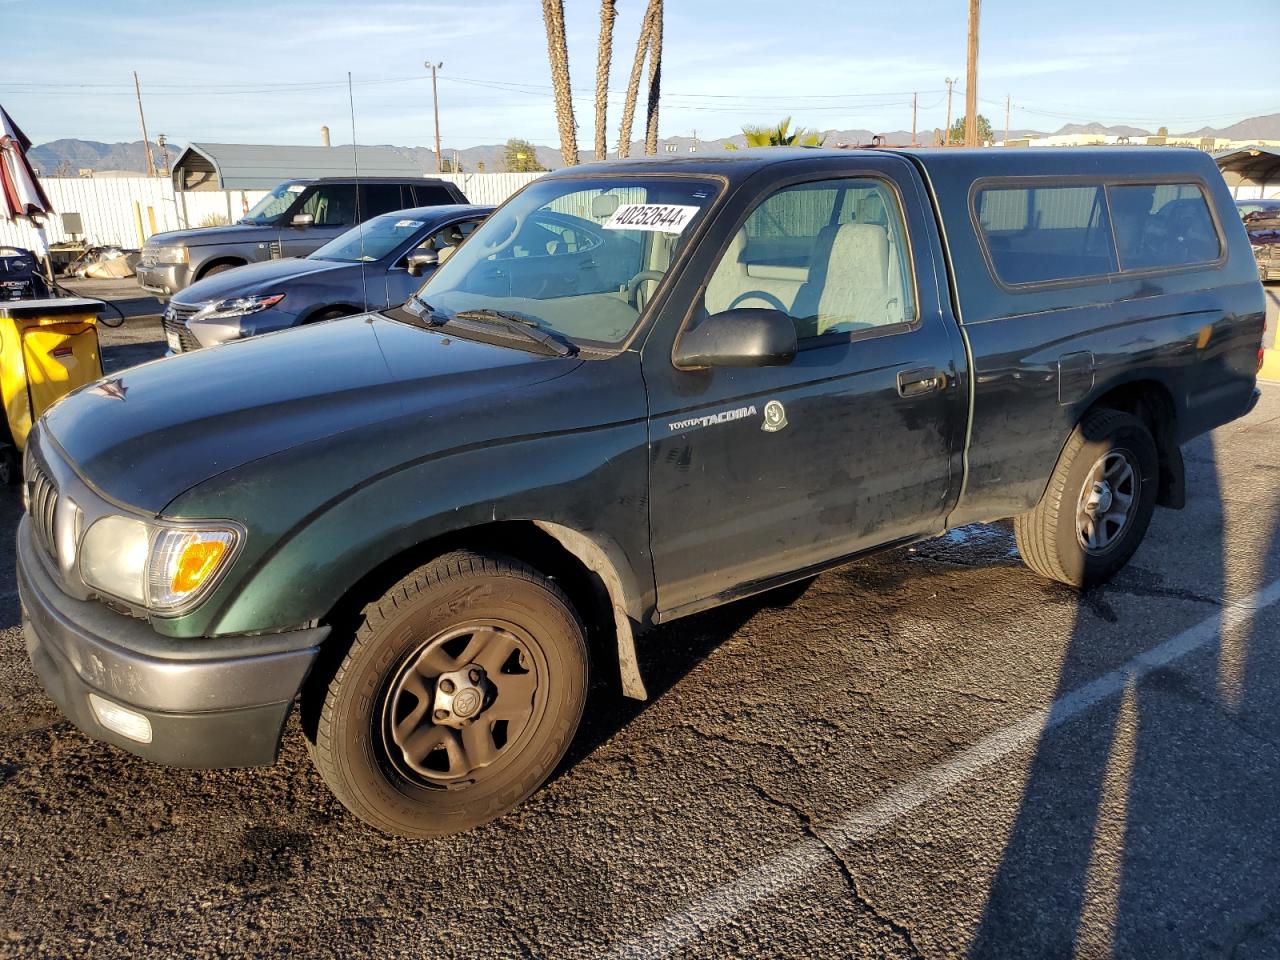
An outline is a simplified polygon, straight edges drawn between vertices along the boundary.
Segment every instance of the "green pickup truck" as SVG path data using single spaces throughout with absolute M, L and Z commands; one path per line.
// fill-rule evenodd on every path
M 807 577 L 858 556 L 972 523 L 1013 517 L 1022 557 L 1036 573 L 1083 588 L 1108 579 L 1137 551 L 1155 507 L 1179 508 L 1186 497 L 1181 444 L 1252 409 L 1263 328 L 1263 297 L 1244 227 L 1210 157 L 1187 149 L 1008 150 L 759 150 L 729 156 L 605 162 L 539 178 L 492 215 L 401 309 L 358 315 L 155 361 L 82 388 L 51 408 L 32 433 L 24 469 L 28 511 L 18 530 L 18 579 L 31 660 L 50 697 L 87 734 L 161 763 L 214 767 L 273 763 L 295 702 L 321 776 L 350 811 L 381 830 L 410 837 L 449 834 L 500 816 L 534 791 L 562 760 L 587 703 L 590 656 L 615 659 L 625 695 L 646 696 L 637 648 L 647 627 Z M 758 653 L 786 657 L 786 636 Z

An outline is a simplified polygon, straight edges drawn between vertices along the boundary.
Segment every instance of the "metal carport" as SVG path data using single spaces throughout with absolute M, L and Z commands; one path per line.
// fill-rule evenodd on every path
M 269 190 L 288 179 L 359 175 L 371 177 L 420 177 L 424 175 L 420 165 L 392 148 L 376 146 L 305 146 L 192 143 L 180 155 L 173 166 L 172 179 L 175 192 L 225 190 Z
M 1214 158 L 1234 196 L 1241 197 L 1241 187 L 1249 188 L 1257 187 L 1257 196 L 1263 197 L 1280 194 L 1280 147 L 1256 145 L 1245 146 L 1215 153 Z M 1246 189 L 1245 197 L 1253 196 L 1253 190 Z

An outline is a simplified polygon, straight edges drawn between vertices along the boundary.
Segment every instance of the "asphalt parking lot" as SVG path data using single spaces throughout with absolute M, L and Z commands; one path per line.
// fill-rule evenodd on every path
M 826 574 L 799 589 L 745 601 L 656 630 L 641 639 L 641 664 L 655 699 L 641 706 L 597 683 L 583 730 L 557 776 L 512 815 L 470 834 L 426 844 L 375 835 L 333 802 L 312 768 L 295 722 L 275 768 L 206 772 L 163 769 L 86 738 L 61 718 L 39 687 L 25 657 L 10 551 L 0 554 L 0 884 L 0 956 L 199 956 L 210 955 L 577 957 L 1280 957 L 1280 389 L 1275 384 L 1250 416 L 1188 446 L 1189 507 L 1157 513 L 1146 543 L 1116 582 L 1082 595 L 1040 580 L 1021 565 L 1007 529 L 978 526 Z M 103 336 L 109 369 L 160 355 L 158 324 L 139 307 L 139 318 Z M 11 539 L 21 508 L 16 491 L 0 491 L 0 536 Z

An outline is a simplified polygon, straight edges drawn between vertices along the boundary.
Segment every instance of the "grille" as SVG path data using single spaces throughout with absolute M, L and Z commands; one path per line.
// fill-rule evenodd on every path
M 29 511 L 37 538 L 51 557 L 56 557 L 54 529 L 54 519 L 59 497 L 57 488 L 53 482 L 40 468 L 33 459 L 28 458 L 28 474 L 25 480 L 29 486 Z
M 277 239 L 269 242 L 269 254 L 271 259 L 282 259 L 282 254 L 281 243 Z
M 171 302 L 162 319 L 162 326 L 165 331 L 176 333 L 181 352 L 189 352 L 199 349 L 201 345 L 197 339 L 187 326 L 186 320 L 198 311 L 198 307 Z

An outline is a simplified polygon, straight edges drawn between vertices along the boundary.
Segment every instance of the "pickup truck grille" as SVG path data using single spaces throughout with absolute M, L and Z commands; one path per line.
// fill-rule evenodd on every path
M 176 335 L 181 352 L 188 352 L 199 349 L 201 345 L 197 339 L 187 326 L 186 320 L 199 311 L 200 307 L 171 302 L 162 318 L 162 327 L 167 333 L 171 332 Z
M 28 508 L 38 541 L 51 557 L 56 557 L 54 526 L 54 519 L 59 497 L 57 487 L 32 458 L 28 458 L 28 475 L 24 480 L 28 485 Z

